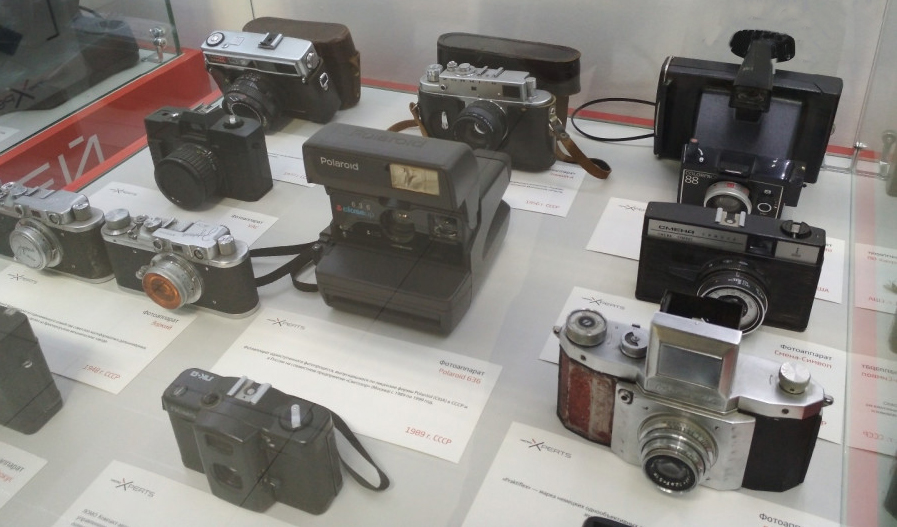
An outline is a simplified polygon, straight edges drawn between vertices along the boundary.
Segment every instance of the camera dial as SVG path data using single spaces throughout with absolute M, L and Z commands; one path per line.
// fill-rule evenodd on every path
M 200 207 L 206 199 L 214 194 L 219 184 L 218 161 L 214 153 L 202 146 L 194 143 L 183 143 L 168 155 L 157 163 L 155 169 L 155 180 L 161 192 L 172 202 L 180 207 L 190 210 Z
M 602 343 L 606 336 L 608 326 L 605 318 L 596 311 L 583 309 L 573 311 L 568 317 L 566 323 L 565 332 L 568 339 L 577 345 L 589 347 L 596 346 Z
M 199 275 L 191 264 L 183 258 L 177 255 L 168 253 L 155 255 L 148 266 L 142 267 L 137 271 L 137 276 L 141 279 L 143 289 L 147 296 L 159 305 L 168 309 L 176 309 L 186 304 L 196 302 L 202 295 L 202 282 Z
M 660 490 L 672 494 L 680 494 L 688 492 L 700 483 L 717 458 L 717 447 L 713 437 L 701 427 L 682 417 L 670 415 L 657 415 L 644 420 L 639 430 L 640 460 L 645 474 Z
M 704 206 L 709 208 L 716 209 L 721 208 L 728 213 L 736 213 L 745 212 L 750 214 L 752 209 L 752 204 L 749 195 L 749 189 L 742 185 L 731 181 L 718 181 L 707 188 L 704 201 Z
M 31 219 L 21 219 L 9 237 L 9 243 L 15 260 L 33 269 L 39 270 L 49 267 L 55 267 L 61 263 L 63 255 L 58 242 L 50 230 L 39 222 Z
M 485 100 L 477 100 L 466 106 L 458 115 L 452 128 L 454 139 L 465 143 L 475 149 L 498 150 L 507 135 L 508 128 L 504 110 L 500 106 L 493 102 Z
M 740 306 L 742 311 L 739 325 L 739 329 L 746 334 L 755 330 L 763 323 L 768 307 L 768 300 L 765 289 L 756 276 L 748 270 L 745 264 L 728 259 L 707 264 L 697 290 L 697 296 L 713 298 L 735 303 Z

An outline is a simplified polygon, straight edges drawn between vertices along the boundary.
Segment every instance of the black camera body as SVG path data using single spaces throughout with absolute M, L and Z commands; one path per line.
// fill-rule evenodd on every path
M 321 57 L 310 41 L 272 33 L 213 31 L 201 46 L 207 69 L 223 93 L 222 105 L 229 113 L 258 120 L 266 131 L 282 114 L 295 118 L 304 119 L 317 123 L 327 123 L 342 105 L 337 90 L 332 84 Z
M 62 407 L 63 402 L 36 337 L 25 314 L 15 309 L 0 305 L 0 424 L 25 434 L 35 433 Z
M 332 414 L 327 408 L 242 377 L 222 377 L 196 368 L 183 371 L 162 394 L 162 406 L 168 413 L 184 466 L 206 474 L 213 495 L 231 503 L 255 511 L 264 511 L 276 501 L 313 514 L 320 514 L 326 511 L 342 487 L 339 455 L 336 446 Z
M 87 196 L 62 190 L 48 190 L 37 187 L 28 187 L 15 183 L 7 183 L 0 186 L 0 254 L 11 258 L 31 268 L 62 273 L 84 281 L 95 283 L 106 281 L 112 278 L 113 270 L 101 237 L 101 229 L 104 223 L 103 211 L 90 206 Z
M 332 307 L 390 320 L 426 330 L 449 333 L 467 310 L 506 232 L 511 208 L 501 198 L 510 181 L 510 160 L 502 153 L 471 150 L 466 144 L 430 138 L 422 138 L 332 122 L 303 143 L 303 153 L 308 181 L 325 186 L 331 201 L 332 223 L 322 234 L 323 249 L 316 267 L 317 284 L 326 303 Z
M 681 159 L 684 145 L 696 137 L 703 146 L 782 160 L 792 160 L 806 165 L 804 182 L 816 183 L 831 132 L 843 85 L 842 79 L 836 77 L 778 70 L 771 77 L 771 89 L 765 99 L 768 107 L 752 120 L 744 117 L 737 108 L 730 106 L 733 95 L 739 93 L 736 82 L 741 66 L 736 64 L 670 56 L 664 63 L 659 77 L 656 100 L 654 153 L 661 158 Z
M 536 79 L 527 72 L 473 66 L 467 63 L 449 62 L 444 69 L 440 64 L 430 65 L 420 81 L 418 99 L 421 123 L 430 137 L 464 142 L 472 148 L 503 152 L 509 155 L 514 169 L 542 171 L 551 167 L 556 160 L 555 139 L 551 131 L 550 120 L 556 116 L 555 97 L 547 91 L 536 88 Z
M 809 321 L 824 258 L 826 239 L 824 230 L 802 223 L 743 213 L 734 214 L 695 205 L 650 202 L 645 211 L 635 295 L 637 299 L 658 303 L 667 290 L 683 293 L 718 298 L 739 304 L 742 309 L 740 329 L 746 333 L 754 330 L 762 324 L 795 331 L 805 331 Z
M 226 226 L 141 215 L 132 218 L 126 209 L 116 209 L 106 213 L 106 222 L 101 233 L 111 261 L 117 283 L 121 288 L 144 293 L 159 305 L 168 309 L 177 309 L 188 304 L 220 314 L 237 318 L 248 316 L 258 308 L 259 300 L 247 243 L 234 239 Z
M 184 209 L 197 209 L 211 196 L 218 196 L 246 201 L 257 201 L 273 187 L 273 183 L 264 132 L 258 121 L 229 114 L 219 107 L 191 110 L 187 108 L 164 107 L 144 118 L 148 144 L 155 168 L 155 179 L 160 191 L 171 201 Z
M 720 208 L 733 213 L 744 212 L 777 218 L 781 215 L 783 206 L 796 206 L 804 183 L 805 164 L 786 159 L 762 157 L 704 146 L 694 138 L 684 146 L 681 163 L 681 173 L 678 192 L 678 203 L 701 205 L 713 209 Z

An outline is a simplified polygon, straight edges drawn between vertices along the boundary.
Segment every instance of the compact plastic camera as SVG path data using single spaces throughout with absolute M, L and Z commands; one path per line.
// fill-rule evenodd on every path
M 444 69 L 440 64 L 430 65 L 420 80 L 418 100 L 421 122 L 430 137 L 464 142 L 473 148 L 503 152 L 508 154 L 515 169 L 539 171 L 548 169 L 556 161 L 555 142 L 549 122 L 555 115 L 555 97 L 547 91 L 536 88 L 536 79 L 527 72 L 473 66 L 467 63 L 449 62 Z
M 692 139 L 683 149 L 678 199 L 679 203 L 702 205 L 712 209 L 723 208 L 726 212 L 755 214 L 779 218 L 784 206 L 796 206 L 804 183 L 805 164 L 791 160 L 744 154 L 728 150 L 702 146 L 697 139 Z
M 229 113 L 258 120 L 266 130 L 282 114 L 319 123 L 327 123 L 340 107 L 341 103 L 337 90 L 332 87 L 322 59 L 310 41 L 272 33 L 213 31 L 201 46 L 207 69 L 223 93 L 223 106 Z
M 100 232 L 104 222 L 103 212 L 90 206 L 88 199 L 83 195 L 61 190 L 48 190 L 37 187 L 28 187 L 15 183 L 7 183 L 0 186 L 0 254 L 10 257 L 31 268 L 40 270 L 44 269 L 61 273 L 89 282 L 102 282 L 113 278 L 113 269 L 105 250 Z
M 213 495 L 231 503 L 255 511 L 264 511 L 277 501 L 313 514 L 320 514 L 326 511 L 342 487 L 339 455 L 335 441 L 333 417 L 327 408 L 242 377 L 222 377 L 196 368 L 183 371 L 165 391 L 162 397 L 163 409 L 168 412 L 183 463 L 186 467 L 206 474 Z
M 164 308 L 173 309 L 189 304 L 218 313 L 235 317 L 246 317 L 258 308 L 259 302 L 247 244 L 234 238 L 226 226 L 141 215 L 133 218 L 126 209 L 117 209 L 107 212 L 102 234 L 119 286 L 126 289 L 145 292 L 148 297 Z
M 302 145 L 308 181 L 325 186 L 330 198 L 333 218 L 329 228 L 321 234 L 322 250 L 316 268 L 317 285 L 327 305 L 436 332 L 450 333 L 466 311 L 507 230 L 510 208 L 501 198 L 510 181 L 510 161 L 504 153 L 472 150 L 463 143 L 411 136 L 331 122 Z
M 144 118 L 148 145 L 155 168 L 155 180 L 160 190 L 171 202 L 185 209 L 197 209 L 212 195 L 247 201 L 257 201 L 273 187 L 273 182 L 264 133 L 258 120 L 229 115 L 219 107 L 191 110 L 187 108 L 164 107 Z
M 639 327 L 608 321 L 596 310 L 578 310 L 570 313 L 564 326 L 554 328 L 560 341 L 557 413 L 565 427 L 586 438 L 608 446 L 623 460 L 642 467 L 645 476 L 661 490 L 673 494 L 686 493 L 699 484 L 719 490 L 747 489 L 784 492 L 804 481 L 822 422 L 821 409 L 833 402 L 801 363 L 782 363 L 739 353 L 742 332 L 734 328 L 739 317 L 737 306 L 716 299 L 669 295 L 653 318 L 649 332 Z M 704 321 L 725 321 L 729 326 Z
M 15 309 L 0 304 L 0 424 L 25 434 L 35 433 L 62 407 L 63 402 L 36 337 L 25 314 Z
M 645 211 L 635 295 L 637 299 L 658 303 L 666 290 L 723 299 L 737 304 L 742 310 L 740 329 L 746 333 L 754 330 L 762 324 L 795 331 L 804 331 L 808 324 L 823 263 L 826 240 L 825 231 L 800 222 L 788 221 L 741 212 L 736 214 L 687 204 L 650 202 Z

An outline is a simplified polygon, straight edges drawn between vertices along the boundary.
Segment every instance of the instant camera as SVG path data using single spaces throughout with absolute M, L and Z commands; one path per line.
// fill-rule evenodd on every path
M 743 30 L 735 33 L 730 42 L 731 51 L 744 59 L 742 65 L 670 56 L 663 65 L 658 83 L 656 103 L 654 152 L 659 158 L 681 159 L 679 202 L 724 208 L 728 211 L 779 217 L 783 206 L 796 206 L 804 183 L 816 183 L 831 132 L 843 84 L 841 78 L 773 69 L 773 61 L 784 62 L 794 57 L 795 41 L 788 35 L 760 30 Z
M 505 154 L 489 151 L 475 151 L 461 142 L 411 136 L 332 122 L 308 139 L 302 147 L 308 181 L 325 186 L 331 202 L 332 221 L 321 237 L 323 248 L 316 269 L 317 285 L 326 303 L 332 307 L 394 321 L 427 330 L 445 333 L 452 331 L 466 311 L 489 263 L 493 260 L 507 229 L 510 208 L 501 198 L 510 181 L 510 158 Z

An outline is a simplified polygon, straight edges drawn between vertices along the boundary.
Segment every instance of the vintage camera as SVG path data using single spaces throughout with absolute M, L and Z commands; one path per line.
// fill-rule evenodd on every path
M 834 122 L 843 84 L 841 78 L 781 70 L 773 71 L 773 61 L 783 62 L 795 56 L 794 39 L 784 34 L 758 30 L 743 30 L 734 34 L 730 42 L 730 50 L 744 59 L 742 65 L 678 57 L 668 57 L 660 70 L 656 99 L 654 153 L 661 158 L 681 159 L 685 145 L 694 137 L 705 147 L 765 158 L 805 164 L 804 183 L 816 183 Z
M 36 433 L 62 406 L 63 402 L 36 337 L 25 314 L 15 309 L 0 304 L 0 367 L 0 424 L 26 434 Z
M 526 71 L 536 78 L 537 88 L 548 91 L 554 95 L 556 100 L 556 114 L 562 123 L 566 123 L 570 96 L 580 92 L 580 60 L 581 54 L 577 49 L 561 45 L 462 32 L 451 32 L 440 35 L 437 40 L 437 63 L 446 64 L 452 60 L 456 63 L 487 64 L 494 68 Z
M 444 69 L 440 64 L 430 65 L 420 80 L 418 105 L 422 124 L 430 137 L 464 142 L 473 148 L 503 152 L 510 155 L 514 169 L 540 171 L 548 169 L 556 161 L 555 142 L 549 122 L 555 115 L 555 97 L 549 92 L 536 88 L 536 79 L 527 72 L 473 66 L 468 63 L 449 62 Z
M 325 124 L 331 119 L 341 104 L 337 90 L 332 87 L 322 59 L 310 41 L 271 33 L 213 31 L 201 46 L 205 59 L 206 67 L 223 94 L 222 106 L 231 114 L 256 119 L 267 130 L 281 114 Z
M 55 271 L 89 282 L 97 283 L 109 280 L 113 275 L 112 266 L 106 252 L 100 232 L 104 222 L 103 212 L 90 206 L 88 199 L 83 195 L 61 190 L 48 190 L 37 187 L 27 187 L 17 183 L 7 183 L 0 186 L 0 254 L 13 258 L 20 263 L 34 269 Z
M 805 164 L 790 160 L 751 155 L 703 146 L 694 138 L 683 149 L 678 202 L 702 206 L 714 209 L 721 208 L 730 213 L 744 212 L 777 218 L 781 215 L 783 205 L 796 206 L 804 183 Z
M 19 0 L 1 2 L 0 7 L 0 92 L 0 115 L 16 111 L 49 109 L 56 107 L 114 74 L 134 66 L 139 61 L 139 48 L 128 25 L 123 21 L 101 17 L 94 11 L 80 8 L 78 0 Z
M 333 218 L 329 228 L 322 233 L 323 248 L 316 269 L 317 285 L 327 305 L 446 334 L 460 321 L 506 233 L 511 208 L 501 198 L 510 181 L 510 160 L 502 153 L 474 150 L 462 143 L 399 134 L 332 122 L 308 139 L 302 147 L 308 181 L 325 186 L 330 199 Z
M 221 314 L 236 317 L 248 316 L 258 308 L 259 301 L 247 244 L 234 238 L 226 226 L 139 215 L 133 218 L 126 209 L 117 209 L 107 212 L 102 234 L 119 286 L 126 289 L 145 292 L 148 297 L 164 308 L 173 309 L 189 304 Z
M 160 190 L 171 202 L 185 209 L 197 209 L 212 195 L 247 201 L 257 201 L 273 187 L 273 182 L 264 133 L 258 120 L 228 114 L 219 107 L 191 110 L 187 108 L 164 107 L 144 118 L 148 145 L 155 168 L 155 180 Z
M 635 296 L 641 300 L 658 303 L 666 290 L 723 299 L 738 304 L 742 311 L 740 329 L 746 333 L 753 331 L 762 324 L 801 332 L 807 327 L 816 292 L 824 257 L 826 239 L 824 230 L 802 223 L 743 213 L 733 213 L 685 204 L 650 202 L 645 211 Z
M 736 329 L 702 320 L 730 311 L 733 325 L 737 324 L 738 307 L 719 300 L 687 296 L 683 303 L 671 294 L 651 320 L 650 333 L 639 327 L 606 320 L 597 310 L 575 310 L 569 315 L 564 326 L 555 328 L 560 341 L 557 413 L 564 426 L 585 438 L 609 446 L 622 460 L 641 466 L 647 478 L 661 490 L 675 495 L 687 492 L 699 484 L 719 490 L 747 489 L 782 492 L 804 481 L 822 420 L 821 409 L 833 403 L 801 363 L 780 363 L 738 352 L 742 333 Z
M 313 514 L 325 513 L 342 486 L 339 455 L 336 444 L 332 414 L 327 408 L 243 377 L 222 377 L 200 369 L 188 369 L 181 373 L 162 395 L 162 408 L 168 412 L 183 463 L 186 467 L 206 474 L 212 493 L 219 498 L 253 511 L 264 511 L 277 501 Z

